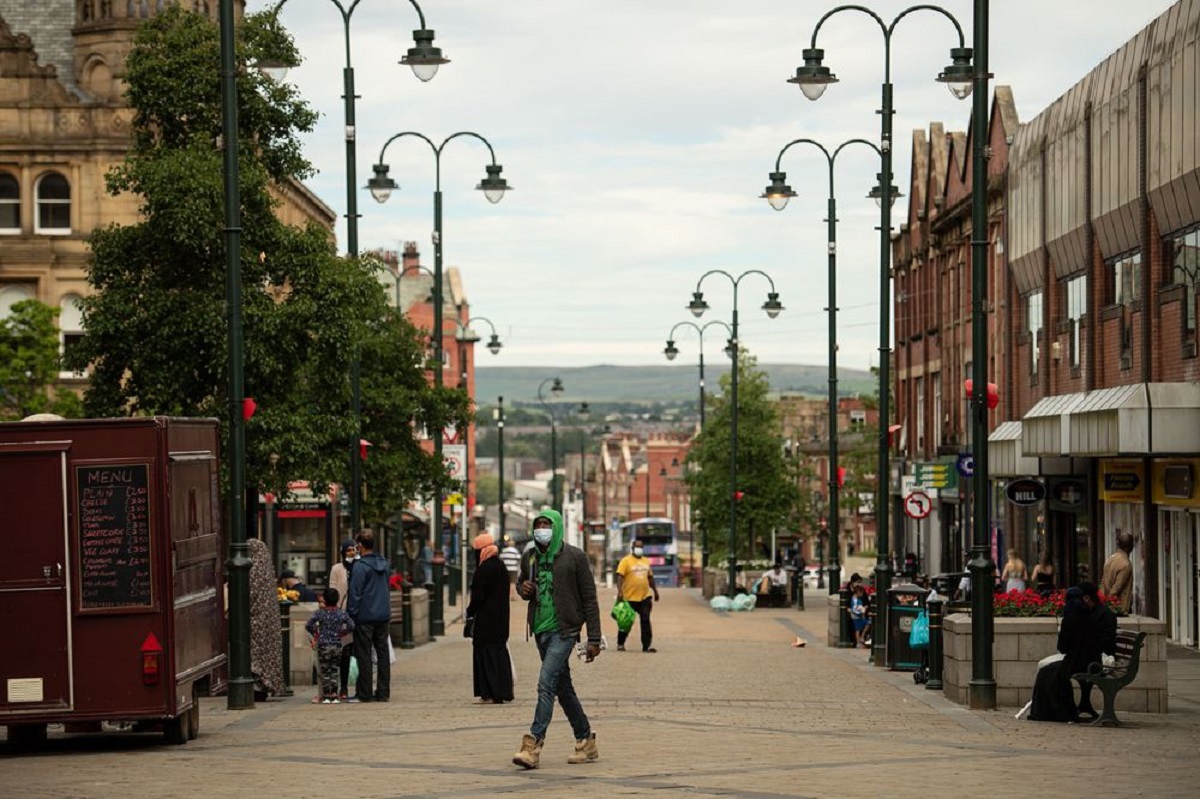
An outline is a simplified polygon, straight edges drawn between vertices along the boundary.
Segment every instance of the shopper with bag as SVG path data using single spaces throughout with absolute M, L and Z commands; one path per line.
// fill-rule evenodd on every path
M 642 652 L 653 653 L 657 651 L 652 645 L 652 632 L 651 621 L 652 601 L 659 601 L 659 593 L 655 583 L 650 562 L 644 555 L 643 542 L 635 539 L 632 543 L 631 553 L 621 560 L 617 568 L 617 600 L 625 599 L 636 612 L 640 620 Z M 625 651 L 625 642 L 631 629 L 620 630 L 618 636 L 618 651 Z
M 356 537 L 362 555 L 351 571 L 347 612 L 355 624 L 354 635 L 355 656 L 358 666 L 358 678 L 356 684 L 356 695 L 346 700 L 350 702 L 388 702 L 390 697 L 390 666 L 393 655 L 389 633 L 391 614 L 389 592 L 390 567 L 386 559 L 376 553 L 374 535 L 369 531 L 365 530 Z M 376 679 L 372 681 L 372 671 L 377 671 Z
M 475 537 L 472 546 L 478 561 L 471 584 L 470 598 L 466 613 L 467 624 L 471 626 L 473 661 L 473 694 L 484 703 L 501 703 L 513 700 L 512 668 L 507 643 L 509 635 L 510 609 L 508 597 L 509 583 L 507 570 L 499 556 L 491 534 L 484 533 Z

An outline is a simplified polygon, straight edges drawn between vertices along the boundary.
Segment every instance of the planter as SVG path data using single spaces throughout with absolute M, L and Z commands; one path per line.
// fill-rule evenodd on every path
M 412 606 L 413 624 L 412 636 L 414 645 L 428 644 L 430 640 L 429 627 L 429 590 L 422 588 L 413 588 L 410 593 Z M 389 633 L 394 647 L 399 648 L 403 637 L 402 618 L 403 607 L 402 592 L 398 591 L 392 591 L 389 596 L 391 612 L 391 620 L 389 628 Z
M 1058 619 L 1051 617 L 1006 617 L 994 619 L 993 666 L 998 706 L 1019 708 L 1029 701 L 1039 659 L 1056 652 Z M 1165 623 L 1149 617 L 1128 616 L 1118 618 L 1118 629 L 1147 632 L 1136 680 L 1117 694 L 1117 711 L 1167 713 L 1167 676 Z M 945 697 L 961 704 L 968 704 L 972 665 L 971 615 L 966 613 L 954 613 L 945 618 L 943 628 L 943 676 Z M 1093 702 L 1098 708 L 1102 700 L 1098 691 L 1093 690 Z

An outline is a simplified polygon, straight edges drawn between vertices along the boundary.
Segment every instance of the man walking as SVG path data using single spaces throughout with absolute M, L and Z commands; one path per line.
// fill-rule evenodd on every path
M 652 653 L 657 651 L 652 645 L 652 631 L 650 619 L 653 601 L 659 601 L 659 595 L 649 560 L 644 557 L 644 546 L 641 540 L 633 540 L 631 554 L 624 557 L 618 565 L 616 572 L 617 600 L 623 598 L 638 612 L 641 635 L 642 651 Z M 618 637 L 618 651 L 625 651 L 625 644 L 630 631 L 620 631 Z M 653 600 L 649 599 L 653 593 Z
M 516 594 L 515 589 L 520 570 L 521 554 L 514 544 L 511 536 L 504 536 L 504 546 L 500 553 L 500 557 L 508 572 L 510 587 L 510 601 L 516 598 Z
M 566 762 L 575 764 L 598 760 L 595 734 L 575 692 L 570 673 L 570 657 L 584 625 L 587 629 L 586 662 L 592 662 L 600 654 L 601 634 L 600 617 L 594 581 L 587 554 L 565 542 L 562 516 L 554 510 L 544 510 L 534 519 L 532 535 L 536 545 L 522 557 L 518 588 L 519 595 L 528 601 L 527 626 L 534 636 L 542 663 L 538 681 L 536 709 L 529 733 L 523 736 L 520 750 L 513 756 L 512 763 L 527 769 L 537 768 L 556 698 L 570 722 L 575 740 L 575 749 Z
M 373 533 L 364 530 L 357 538 L 361 555 L 351 571 L 347 612 L 355 623 L 354 634 L 355 657 L 359 668 L 355 697 L 350 697 L 349 702 L 388 702 L 390 695 L 390 651 L 388 645 L 390 618 L 389 585 L 390 569 L 386 559 L 376 553 Z M 373 690 L 372 673 L 372 652 L 376 662 L 377 674 Z
M 1118 597 L 1121 608 L 1127 614 L 1130 610 L 1132 597 L 1133 573 L 1130 555 L 1134 545 L 1133 535 L 1118 528 L 1116 535 L 1117 549 L 1106 560 L 1103 566 L 1100 590 L 1104 595 Z

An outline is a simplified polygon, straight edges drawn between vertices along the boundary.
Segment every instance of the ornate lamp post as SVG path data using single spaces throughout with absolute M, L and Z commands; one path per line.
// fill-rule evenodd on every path
M 497 409 L 493 409 L 493 418 L 497 425 L 498 439 L 498 519 L 499 539 L 502 546 L 506 531 L 504 484 L 504 428 L 505 422 L 503 396 L 499 396 Z
M 810 47 L 803 51 L 804 64 L 788 82 L 797 84 L 808 99 L 817 100 L 828 85 L 837 82 L 837 77 L 822 63 L 825 52 L 817 47 L 817 37 L 826 20 L 842 11 L 858 11 L 868 15 L 877 23 L 884 36 L 884 81 L 882 85 L 879 187 L 872 194 L 881 209 L 880 233 L 879 412 L 879 433 L 876 501 L 877 555 L 874 580 L 878 591 L 884 592 L 891 586 L 892 572 L 889 548 L 889 454 L 888 423 L 890 416 L 890 354 L 891 206 L 898 193 L 892 185 L 891 151 L 893 114 L 891 72 L 891 38 L 898 23 L 916 10 L 930 10 L 945 16 L 953 25 L 958 35 L 958 46 L 950 50 L 952 63 L 936 79 L 947 84 L 956 97 L 965 97 L 972 89 L 971 49 L 966 47 L 961 27 L 952 14 L 938 6 L 922 4 L 903 9 L 889 24 L 868 8 L 856 5 L 838 6 L 821 17 L 814 28 Z M 888 629 L 887 602 L 873 602 L 877 615 L 874 628 L 873 661 L 877 666 L 885 666 Z
M 485 166 L 486 176 L 477 187 L 491 203 L 498 203 L 509 188 L 501 173 L 502 167 L 495 162 L 494 150 L 489 142 L 477 133 L 465 131 L 455 133 L 436 145 L 427 137 L 419 132 L 405 131 L 391 136 L 381 148 L 379 160 L 373 167 L 374 175 L 369 180 L 367 186 L 376 202 L 384 203 L 399 186 L 389 175 L 389 166 L 382 161 L 389 145 L 402 137 L 413 136 L 427 143 L 433 153 L 435 164 L 434 219 L 433 241 L 435 257 L 433 284 L 434 317 L 432 339 L 435 363 L 434 374 L 436 388 L 441 389 L 443 385 L 443 308 L 442 281 L 443 267 L 442 204 L 440 157 L 447 144 L 460 137 L 470 137 L 482 142 L 488 149 L 492 164 Z M 434 509 L 430 531 L 435 548 L 439 541 L 442 524 L 442 490 L 440 484 L 435 492 Z M 434 432 L 434 457 L 439 464 L 443 462 L 443 430 L 439 427 Z M 493 330 L 493 339 L 498 346 Z
M 772 278 L 766 273 L 758 269 L 747 270 L 735 277 L 726 271 L 718 269 L 706 272 L 698 281 L 691 301 L 687 307 L 696 317 L 700 317 L 709 307 L 703 298 L 701 287 L 705 279 L 713 275 L 720 275 L 729 280 L 733 290 L 733 303 L 730 348 L 733 355 L 731 367 L 731 406 L 730 499 L 730 516 L 728 566 L 728 592 L 731 597 L 734 593 L 736 574 L 736 511 L 740 493 L 737 487 L 737 433 L 738 417 L 737 392 L 740 367 L 740 343 L 738 337 L 738 288 L 742 280 L 751 275 L 760 275 L 768 281 L 770 289 L 762 308 L 772 320 L 783 310 Z
M 771 182 L 762 195 L 776 211 L 782 211 L 795 193 L 786 183 L 786 173 L 781 170 L 782 157 L 793 145 L 806 144 L 816 147 L 825 157 L 828 169 L 827 230 L 828 336 L 828 459 L 828 491 L 830 514 L 833 520 L 829 544 L 828 567 L 828 587 L 831 594 L 836 593 L 840 584 L 841 567 L 838 534 L 840 517 L 838 467 L 839 444 L 838 437 L 837 309 L 836 261 L 837 219 L 834 168 L 837 157 L 850 144 L 862 144 L 880 154 L 879 148 L 865 139 L 851 139 L 841 143 L 831 152 L 822 144 L 812 139 L 801 138 L 792 141 L 783 147 L 777 157 L 775 169 L 769 176 Z M 876 187 L 869 196 L 881 196 L 882 188 Z M 823 578 L 817 587 L 825 587 Z
M 358 220 L 356 188 L 356 132 L 354 71 L 351 61 L 350 19 L 362 0 L 349 0 L 349 6 L 341 0 L 330 0 L 340 13 L 343 20 L 345 61 L 343 72 L 344 125 L 346 158 L 347 244 L 349 258 L 357 261 L 359 255 L 358 242 Z M 356 346 L 351 359 L 351 407 L 357 426 L 349 441 L 351 484 L 350 502 L 351 528 L 356 534 L 361 528 L 361 462 L 359 451 L 362 437 L 361 394 L 361 364 Z M 420 29 L 413 31 L 414 45 L 399 62 L 411 67 L 416 77 L 423 82 L 428 82 L 435 76 L 441 64 L 448 63 L 441 50 L 433 45 L 435 31 L 427 29 L 423 12 L 416 0 L 408 0 L 418 14 Z M 280 80 L 291 65 L 277 62 L 260 62 L 258 68 Z M 277 14 L 288 0 L 281 0 L 272 9 L 272 14 Z
M 674 340 L 675 333 L 681 327 L 690 327 L 696 331 L 699 339 L 698 363 L 699 367 L 699 398 L 700 430 L 704 431 L 706 422 L 706 404 L 704 358 L 704 333 L 710 326 L 719 325 L 725 329 L 729 338 L 724 352 L 733 362 L 736 354 L 732 344 L 732 331 L 727 324 L 719 320 L 713 320 L 701 326 L 686 320 L 674 325 L 669 333 L 664 352 L 667 359 L 673 361 L 679 353 Z M 707 568 L 708 560 L 708 535 L 706 526 L 702 525 L 702 544 L 701 548 L 702 558 L 702 569 Z M 695 529 L 689 539 L 689 548 L 694 549 Z M 694 551 L 689 551 L 689 566 L 693 565 Z
M 551 507 L 555 510 L 561 512 L 558 496 L 557 461 L 556 422 L 556 417 L 553 406 L 546 402 L 543 395 L 543 391 L 547 383 L 551 384 L 551 394 L 555 397 L 561 396 L 564 390 L 561 380 L 557 377 L 544 379 L 539 386 L 537 392 L 537 399 L 551 419 Z

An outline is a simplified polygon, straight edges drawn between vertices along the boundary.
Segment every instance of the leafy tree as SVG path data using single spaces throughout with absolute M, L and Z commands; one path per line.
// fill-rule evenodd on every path
M 738 505 L 735 544 L 739 559 L 753 558 L 751 530 L 760 536 L 768 536 L 773 528 L 784 528 L 797 511 L 805 507 L 797 484 L 800 476 L 796 466 L 784 458 L 779 435 L 779 421 L 774 407 L 767 400 L 769 385 L 766 373 L 757 369 L 755 359 L 743 351 L 739 359 L 737 490 L 743 493 Z M 703 519 L 708 531 L 709 552 L 715 562 L 727 557 L 730 501 L 731 409 L 729 375 L 722 375 L 721 380 L 722 394 L 711 397 L 705 427 L 689 452 L 690 469 L 686 477 L 697 518 Z
M 8 317 L 0 319 L 0 420 L 18 420 L 32 414 L 49 412 L 68 417 L 81 415 L 81 405 L 77 396 L 68 390 L 52 393 L 51 388 L 57 380 L 61 366 L 59 352 L 59 332 L 54 320 L 60 311 L 35 300 L 26 300 L 14 304 Z
M 361 354 L 364 433 L 375 445 L 363 474 L 371 488 L 364 518 L 434 485 L 445 474 L 415 440 L 415 427 L 466 418 L 466 402 L 449 389 L 438 394 L 426 385 L 416 330 L 388 312 L 384 291 L 367 263 L 338 258 L 330 230 L 311 223 L 303 229 L 283 224 L 275 215 L 274 186 L 286 186 L 312 173 L 301 153 L 299 134 L 311 130 L 317 116 L 288 84 L 275 84 L 252 69 L 238 72 L 238 91 L 245 386 L 260 408 L 247 427 L 247 482 L 283 496 L 290 481 L 309 480 L 317 490 L 346 477 L 356 421 L 350 411 L 349 364 L 356 349 Z M 71 367 L 93 371 L 85 406 L 93 415 L 156 414 L 218 417 L 227 425 L 227 344 L 222 152 L 212 144 L 221 136 L 219 31 L 208 18 L 172 6 L 140 26 L 127 65 L 128 100 L 135 111 L 130 152 L 108 176 L 108 192 L 138 195 L 142 220 L 133 225 L 107 227 L 93 233 L 89 282 L 96 291 L 82 302 L 87 336 L 71 356 Z M 268 55 L 299 60 L 289 37 L 270 14 L 246 15 L 239 31 L 238 56 L 243 63 Z

